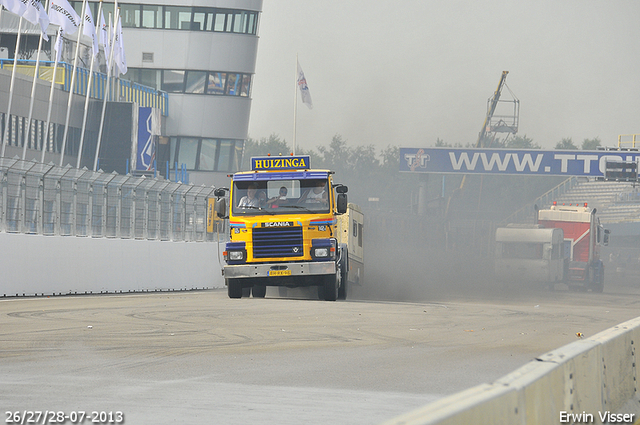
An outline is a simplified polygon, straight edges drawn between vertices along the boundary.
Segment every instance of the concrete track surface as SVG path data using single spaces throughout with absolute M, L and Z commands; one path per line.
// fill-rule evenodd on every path
M 445 396 L 484 382 L 491 382 L 543 353 L 576 340 L 578 331 L 586 337 L 639 315 L 640 286 L 610 284 L 604 294 L 574 293 L 560 287 L 555 292 L 521 286 L 478 288 L 419 296 L 405 301 L 374 300 L 356 287 L 353 299 L 343 302 L 326 302 L 303 298 L 292 290 L 288 298 L 279 298 L 270 287 L 266 299 L 228 299 L 225 290 L 187 292 L 0 299 L 0 404 L 6 422 L 8 411 L 122 411 L 127 424 L 376 424 Z

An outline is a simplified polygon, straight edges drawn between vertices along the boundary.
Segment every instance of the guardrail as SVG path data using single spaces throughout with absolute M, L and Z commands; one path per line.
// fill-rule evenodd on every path
M 103 238 L 142 239 L 169 241 L 214 241 L 215 234 L 207 233 L 208 198 L 213 196 L 213 187 L 198 186 L 161 179 L 92 171 L 41 163 L 0 157 L 0 232 Z
M 76 78 L 73 89 L 73 93 L 85 96 L 90 89 L 90 97 L 103 100 L 106 94 L 108 100 L 132 102 L 137 102 L 140 106 L 160 109 L 163 116 L 168 116 L 168 96 L 166 92 L 154 89 L 128 80 L 112 77 L 109 86 L 109 93 L 106 93 L 107 74 L 94 71 L 90 88 L 88 84 L 90 71 L 84 68 L 77 68 Z M 73 65 L 63 62 L 59 62 L 55 78 L 56 83 L 61 84 L 64 91 L 70 92 Z M 16 72 L 34 77 L 36 60 L 17 60 Z M 40 66 L 38 72 L 38 78 L 47 81 L 52 81 L 54 62 L 48 61 L 40 61 Z M 13 59 L 0 59 L 0 69 L 13 70 Z
M 634 148 L 640 147 L 640 134 L 628 134 L 626 135 L 619 135 L 618 138 L 618 148 L 623 148 L 627 147 Z M 635 146 L 637 142 L 638 146 Z
M 490 384 L 483 384 L 444 398 L 417 410 L 388 421 L 382 425 L 453 425 L 484 424 L 491 425 L 575 423 L 640 423 L 640 404 L 638 400 L 638 374 L 636 347 L 640 338 L 640 317 L 616 326 L 587 339 L 581 340 L 549 352 L 513 372 Z

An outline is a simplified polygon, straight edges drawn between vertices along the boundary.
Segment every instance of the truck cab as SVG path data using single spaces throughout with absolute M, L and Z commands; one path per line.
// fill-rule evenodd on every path
M 265 297 L 267 286 L 290 287 L 316 286 L 321 299 L 332 301 L 346 298 L 348 275 L 348 245 L 338 241 L 337 217 L 347 211 L 347 187 L 333 182 L 333 172 L 326 170 L 312 170 L 309 165 L 311 159 L 307 156 L 252 157 L 252 171 L 234 173 L 229 189 L 216 189 L 216 210 L 219 216 L 228 217 L 230 233 L 224 252 L 225 265 L 223 270 L 229 298 L 240 298 L 251 293 L 257 298 Z M 227 190 L 229 206 L 225 206 Z
M 546 228 L 558 228 L 564 231 L 565 255 L 569 260 L 567 274 L 565 280 L 571 289 L 580 290 L 591 290 L 595 292 L 602 292 L 604 287 L 604 264 L 600 257 L 601 247 L 608 244 L 609 231 L 601 225 L 596 215 L 597 209 L 591 208 L 585 203 L 581 205 L 559 205 L 555 201 L 550 208 L 537 211 L 537 220 L 539 225 Z

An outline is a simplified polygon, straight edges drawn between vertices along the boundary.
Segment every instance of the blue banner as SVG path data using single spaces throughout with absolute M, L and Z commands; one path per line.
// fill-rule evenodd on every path
M 604 177 L 606 162 L 640 162 L 640 152 L 634 151 L 599 150 L 595 151 L 571 150 L 553 150 L 549 151 L 539 150 L 504 149 L 442 148 L 400 148 L 400 171 L 417 173 L 482 174 L 537 175 L 554 175 Z
M 155 155 L 155 138 L 153 132 L 153 122 L 152 107 L 139 107 L 137 151 L 136 164 L 136 170 L 145 171 L 149 171 L 153 170 Z

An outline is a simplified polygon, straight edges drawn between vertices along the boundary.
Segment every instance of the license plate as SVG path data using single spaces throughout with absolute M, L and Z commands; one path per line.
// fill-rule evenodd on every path
M 292 274 L 291 271 L 292 270 L 270 270 L 268 275 L 271 276 L 289 276 Z

